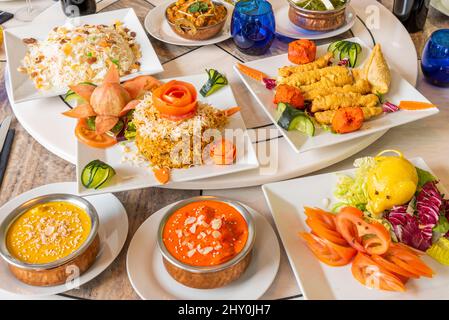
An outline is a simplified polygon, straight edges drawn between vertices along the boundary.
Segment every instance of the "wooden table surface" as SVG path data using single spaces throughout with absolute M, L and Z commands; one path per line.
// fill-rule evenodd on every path
M 126 273 L 125 257 L 129 242 L 136 230 L 150 214 L 175 201 L 200 194 L 200 191 L 176 190 L 157 188 L 147 188 L 140 190 L 125 192 L 115 194 L 126 208 L 129 218 L 129 231 L 127 241 L 119 256 L 102 274 L 79 289 L 66 292 L 68 296 L 92 299 L 134 299 L 138 298 L 131 286 Z M 53 155 L 32 138 L 15 119 L 11 127 L 17 130 L 8 166 L 0 192 L 0 206 L 10 199 L 26 191 L 45 184 L 75 180 L 75 166 Z M 412 35 L 419 56 L 425 41 L 431 32 L 439 28 L 449 28 L 449 18 L 431 7 L 424 31 Z M 149 36 L 161 61 L 165 65 L 199 48 L 193 47 L 182 47 L 165 44 Z M 103 9 L 106 11 L 130 7 L 134 8 L 142 22 L 148 11 L 155 7 L 150 1 L 140 0 L 121 0 Z M 0 63 L 0 120 L 13 113 L 7 98 L 3 76 L 6 63 L 3 59 Z M 238 51 L 231 39 L 215 46 L 215 47 L 232 55 L 239 60 L 246 61 L 255 58 L 246 56 Z M 273 43 L 272 53 L 282 53 L 286 51 L 287 44 L 277 40 Z M 448 91 L 426 86 L 437 98 L 443 92 L 448 98 Z M 440 170 L 449 178 L 448 165 Z M 392 0 L 382 1 L 389 9 L 392 5 Z M 444 139 L 440 137 L 446 143 L 440 147 L 447 149 L 447 139 L 449 135 L 445 135 Z M 444 112 L 446 119 L 446 126 L 449 126 L 448 112 Z M 437 154 L 440 150 L 429 150 Z M 433 101 L 432 97 L 427 94 L 428 98 Z

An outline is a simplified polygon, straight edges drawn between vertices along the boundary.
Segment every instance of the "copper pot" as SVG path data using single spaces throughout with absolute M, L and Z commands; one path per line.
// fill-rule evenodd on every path
M 345 12 L 350 0 L 347 1 L 343 7 L 334 10 L 322 11 L 317 11 L 305 9 L 298 6 L 292 0 L 288 0 L 289 4 L 289 18 L 292 23 L 304 29 L 314 31 L 327 31 L 334 30 L 340 27 L 344 24 L 346 20 L 346 16 Z
M 166 19 L 171 28 L 175 33 L 183 38 L 191 40 L 206 40 L 211 38 L 218 34 L 223 29 L 227 19 L 229 13 L 227 8 L 225 6 L 226 13 L 222 20 L 215 24 L 210 26 L 200 27 L 192 27 L 187 25 L 183 25 L 182 22 L 177 24 L 169 20 L 167 16 L 167 10 L 165 14 Z M 215 6 L 224 6 L 224 5 L 218 2 L 213 2 Z M 175 5 L 173 2 L 167 9 Z

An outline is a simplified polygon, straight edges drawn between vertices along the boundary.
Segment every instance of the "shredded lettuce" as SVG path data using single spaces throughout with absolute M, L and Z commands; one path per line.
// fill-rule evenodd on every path
M 441 217 L 440 215 L 438 222 L 435 226 L 432 231 L 443 234 L 446 234 L 449 230 L 449 222 L 446 217 L 442 215 Z
M 357 169 L 356 170 L 355 178 L 347 175 L 340 174 L 334 193 L 335 198 L 340 201 L 333 206 L 332 209 L 336 213 L 341 206 L 354 206 L 365 212 L 368 199 L 366 188 L 366 183 L 368 175 L 368 171 L 375 165 L 375 161 L 373 157 L 365 157 L 354 160 L 354 165 Z

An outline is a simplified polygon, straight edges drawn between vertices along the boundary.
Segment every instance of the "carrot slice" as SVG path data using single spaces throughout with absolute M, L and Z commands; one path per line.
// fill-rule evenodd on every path
M 85 118 L 93 116 L 97 115 L 96 114 L 90 104 L 82 104 L 70 110 L 63 113 L 62 114 L 69 117 L 81 119 L 79 118 Z
M 256 69 L 252 68 L 240 63 L 237 63 L 237 66 L 240 71 L 244 74 L 254 79 L 254 80 L 261 81 L 265 78 L 268 78 L 268 76 L 264 73 Z
M 238 112 L 241 110 L 241 107 L 237 106 L 235 107 L 230 108 L 226 110 L 225 109 L 225 114 L 228 118 L 229 117 Z
M 158 182 L 162 184 L 166 184 L 169 181 L 170 177 L 170 170 L 167 168 L 154 168 L 153 171 L 155 177 Z
M 403 110 L 420 110 L 432 108 L 435 108 L 436 106 L 430 103 L 425 102 L 411 101 L 400 101 L 399 106 L 400 109 Z

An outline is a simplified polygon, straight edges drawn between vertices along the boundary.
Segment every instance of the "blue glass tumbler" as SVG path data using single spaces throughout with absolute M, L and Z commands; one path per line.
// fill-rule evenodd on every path
M 441 29 L 432 33 L 427 42 L 422 53 L 421 68 L 426 79 L 431 83 L 438 86 L 449 87 L 449 29 Z
M 232 18 L 231 27 L 231 32 L 234 42 L 240 51 L 249 55 L 261 55 L 267 52 L 271 45 L 275 37 L 275 21 L 272 6 L 267 0 L 242 0 L 236 3 Z

